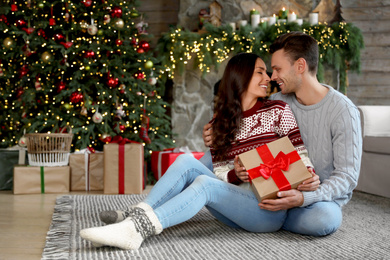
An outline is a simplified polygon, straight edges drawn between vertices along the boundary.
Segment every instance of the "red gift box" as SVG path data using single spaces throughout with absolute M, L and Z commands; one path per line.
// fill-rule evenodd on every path
M 184 154 L 185 154 L 185 152 L 177 152 L 177 150 L 181 151 L 179 150 L 181 149 L 176 149 L 170 148 L 172 149 L 167 149 L 163 151 L 153 151 L 151 155 L 151 168 L 153 173 L 156 180 L 159 180 L 169 167 L 176 159 L 179 155 Z M 195 158 L 199 160 L 204 154 L 204 152 L 192 152 L 188 154 L 192 154 Z

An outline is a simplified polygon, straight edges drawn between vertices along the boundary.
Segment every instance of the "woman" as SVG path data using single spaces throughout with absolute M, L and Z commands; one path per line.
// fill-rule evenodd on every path
M 264 101 L 270 79 L 266 72 L 266 65 L 256 54 L 242 53 L 231 58 L 226 67 L 221 83 L 216 106 L 216 115 L 213 123 L 214 135 L 212 151 L 214 170 L 215 174 L 199 161 L 188 155 L 180 155 L 153 188 L 143 201 L 125 211 L 110 211 L 101 213 L 101 219 L 109 225 L 81 230 L 80 234 L 82 238 L 91 241 L 96 245 L 105 245 L 118 247 L 124 249 L 136 249 L 140 247 L 145 238 L 161 233 L 163 229 L 179 224 L 189 219 L 199 212 L 205 206 L 221 222 L 231 227 L 244 229 L 251 232 L 269 232 L 276 231 L 282 228 L 286 214 L 286 210 L 276 211 L 268 211 L 260 208 L 256 197 L 249 186 L 248 174 L 238 162 L 237 155 L 284 136 L 288 136 L 308 167 L 312 167 L 301 139 L 298 128 L 292 113 L 287 104 L 280 101 Z M 318 176 L 313 174 L 313 177 L 300 186 L 302 190 L 315 190 L 319 183 Z

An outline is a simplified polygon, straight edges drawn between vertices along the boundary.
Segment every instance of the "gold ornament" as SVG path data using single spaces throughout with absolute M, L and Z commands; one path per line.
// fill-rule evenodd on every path
M 42 54 L 41 58 L 43 62 L 49 62 L 51 60 L 52 56 L 48 51 L 46 51 Z
M 11 44 L 12 46 L 14 42 L 10 37 L 6 37 L 3 42 L 3 44 L 7 49 L 11 47 Z
M 72 107 L 73 106 L 68 103 L 64 103 L 66 104 L 63 104 L 63 106 L 66 110 L 70 110 Z
M 118 18 L 115 22 L 115 27 L 119 29 L 122 29 L 124 26 L 124 21 L 122 19 Z

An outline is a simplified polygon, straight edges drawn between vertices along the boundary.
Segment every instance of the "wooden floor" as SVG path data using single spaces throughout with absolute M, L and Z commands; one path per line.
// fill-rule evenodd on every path
M 11 191 L 0 191 L 0 260 L 36 260 L 41 259 L 42 252 L 45 244 L 46 235 L 50 225 L 54 207 L 57 196 L 65 194 L 43 194 L 21 195 L 13 195 Z M 88 194 L 85 192 L 72 192 L 66 194 Z M 145 194 L 150 190 L 151 186 L 147 186 L 144 192 Z M 89 194 L 103 194 L 102 192 L 90 192 Z

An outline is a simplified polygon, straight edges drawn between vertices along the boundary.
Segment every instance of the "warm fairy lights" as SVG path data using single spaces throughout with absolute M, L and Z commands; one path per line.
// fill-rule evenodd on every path
M 349 69 L 359 71 L 360 67 L 360 50 L 363 46 L 362 33 L 353 25 L 343 22 L 331 24 L 331 26 L 324 24 L 313 25 L 305 24 L 301 26 L 295 23 L 276 24 L 265 29 L 245 27 L 242 30 L 232 31 L 230 24 L 216 28 L 210 25 L 207 28 L 207 33 L 200 34 L 183 30 L 179 28 L 173 29 L 163 37 L 162 50 L 167 54 L 164 60 L 165 72 L 169 77 L 174 78 L 174 74 L 176 70 L 182 71 L 184 67 L 188 64 L 189 60 L 194 59 L 194 63 L 203 74 L 210 72 L 212 67 L 216 67 L 225 60 L 229 58 L 231 54 L 242 52 L 255 52 L 261 56 L 269 59 L 269 47 L 274 39 L 281 34 L 293 31 L 302 31 L 312 36 L 318 41 L 320 54 L 320 62 L 319 77 L 321 80 L 322 64 L 323 62 L 340 71 L 341 77 L 346 77 L 346 70 Z
M 166 106 L 161 96 L 156 93 L 160 91 L 156 82 L 163 86 L 163 68 L 150 51 L 138 52 L 140 40 L 148 43 L 148 37 L 140 36 L 135 22 L 139 14 L 135 8 L 136 4 L 135 0 L 93 1 L 90 7 L 84 6 L 84 1 L 75 2 L 70 0 L 50 1 L 45 0 L 35 1 L 9 1 L 3 1 L 2 5 L 17 5 L 17 10 L 1 15 L 0 26 L 1 33 L 0 52 L 5 57 L 0 59 L 0 109 L 18 111 L 20 115 L 6 116 L 0 130 L 1 141 L 9 146 L 18 143 L 22 133 L 20 129 L 33 128 L 26 131 L 43 132 L 50 126 L 57 129 L 66 124 L 71 126 L 77 139 L 73 146 L 80 147 L 86 144 L 101 145 L 100 136 L 115 136 L 115 125 L 125 126 L 119 132 L 128 134 L 126 138 L 134 139 L 143 142 L 137 137 L 141 127 L 140 116 L 140 109 L 146 109 L 146 114 L 154 120 L 150 127 L 150 132 L 154 134 L 158 146 L 164 147 L 172 144 L 169 127 L 163 127 L 159 124 L 170 124 L 169 119 L 160 115 Z M 117 100 L 123 107 L 122 118 L 115 119 L 118 107 L 113 100 Z M 92 113 L 100 112 L 103 119 L 101 123 L 94 123 Z M 4 137 L 3 132 L 18 129 L 16 135 Z M 27 25 L 18 27 L 13 22 L 17 19 L 23 20 Z M 119 7 L 122 16 L 113 16 L 112 10 Z M 153 60 L 152 68 L 142 66 L 149 60 Z M 146 83 L 154 71 L 154 84 Z M 81 97 L 73 100 L 71 94 L 80 93 Z M 94 25 L 95 35 L 87 30 Z M 24 32 L 28 27 L 34 29 L 33 33 Z M 108 84 L 108 77 L 114 79 L 114 83 Z M 55 38 L 57 33 L 63 40 L 59 41 Z M 65 47 L 64 43 L 71 43 L 70 47 Z M 59 83 L 63 83 L 63 88 L 59 89 Z M 108 16 L 111 21 L 102 20 Z M 146 107 L 142 101 L 147 98 Z M 94 54 L 86 53 L 93 50 Z M 12 25 L 6 22 L 12 20 Z M 24 45 L 27 50 L 21 50 Z M 8 57 L 13 52 L 12 58 Z

